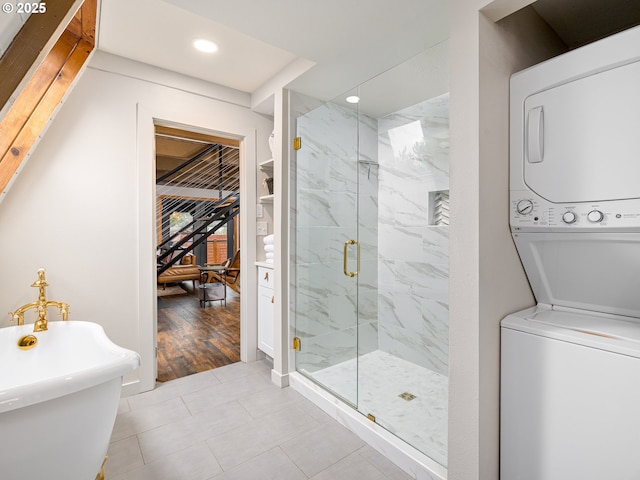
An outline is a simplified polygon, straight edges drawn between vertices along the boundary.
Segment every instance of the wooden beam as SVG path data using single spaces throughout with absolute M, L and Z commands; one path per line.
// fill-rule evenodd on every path
M 81 40 L 71 54 L 67 61 L 59 72 L 25 124 L 0 161 L 0 191 L 4 192 L 10 181 L 38 137 L 44 126 L 50 118 L 71 84 L 84 64 L 93 48 L 89 43 Z
M 81 9 L 79 9 L 71 20 L 67 26 L 65 31 L 77 37 L 78 38 L 82 38 L 82 32 L 81 13 Z
M 97 16 L 97 0 L 85 0 L 81 8 L 80 12 L 82 31 L 82 39 L 88 43 L 93 47 L 95 46 L 96 22 Z
M 51 48 L 50 38 L 44 42 L 50 50 L 17 97 L 0 123 L 0 194 L 4 194 L 10 182 L 67 92 L 95 46 L 95 28 L 97 0 L 85 0 L 65 30 Z M 62 12 L 59 8 L 61 4 L 76 4 L 77 0 L 60 0 L 56 2 L 48 2 L 46 6 L 55 5 L 50 11 L 54 11 L 54 15 L 60 16 Z M 29 36 L 21 36 L 20 42 L 29 41 Z M 42 16 L 44 14 L 32 14 L 30 18 Z M 60 26 L 47 26 L 54 31 Z M 2 60 L 0 60 L 0 73 L 3 72 Z M 17 36 L 25 35 L 22 31 Z M 40 42 L 38 34 L 36 43 Z M 12 66 L 5 64 L 8 69 Z M 4 75 L 8 78 L 12 75 Z M 64 17 L 66 13 L 57 20 Z
M 5 154 L 28 120 L 30 116 L 65 64 L 71 53 L 78 44 L 79 38 L 65 31 L 53 48 L 45 61 L 40 66 L 32 78 L 27 84 L 20 95 L 13 104 L 7 113 L 5 120 L 0 123 L 0 156 Z
M 66 32 L 84 40 L 91 45 L 95 47 L 95 37 L 97 10 L 97 0 L 85 0 L 67 26 Z
M 76 0 L 57 0 L 46 3 L 46 12 L 31 14 L 0 60 L 0 108 L 4 106 L 21 82 L 49 41 L 64 18 L 69 12 Z

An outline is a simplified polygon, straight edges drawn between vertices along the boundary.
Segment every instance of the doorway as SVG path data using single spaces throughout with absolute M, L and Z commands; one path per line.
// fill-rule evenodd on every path
M 231 286 L 224 268 L 239 251 L 240 200 L 239 177 L 240 166 L 239 141 L 165 126 L 155 126 L 156 175 L 156 199 L 157 313 L 157 382 L 163 382 L 240 361 L 240 292 Z M 225 294 L 213 297 L 208 294 L 214 287 Z M 213 271 L 204 267 L 220 267 Z

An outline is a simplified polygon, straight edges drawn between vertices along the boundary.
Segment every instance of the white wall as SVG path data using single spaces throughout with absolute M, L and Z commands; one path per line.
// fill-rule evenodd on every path
M 451 122 L 451 242 L 450 325 L 449 480 L 497 479 L 499 474 L 499 376 L 500 335 L 499 323 L 506 314 L 531 305 L 534 301 L 511 239 L 508 224 L 508 82 L 511 74 L 561 52 L 565 48 L 531 8 L 497 25 L 484 16 L 482 9 L 496 20 L 531 2 L 524 0 L 473 0 L 451 0 Z
M 134 384 L 127 393 L 153 388 L 155 366 L 153 328 L 155 309 L 155 185 L 153 122 L 189 127 L 215 134 L 228 134 L 241 140 L 241 187 L 245 196 L 242 214 L 249 220 L 242 230 L 243 261 L 252 266 L 255 259 L 255 222 L 256 158 L 268 158 L 268 138 L 273 128 L 273 122 L 250 111 L 248 95 L 98 52 L 61 109 L 1 205 L 0 212 L 0 261 L 3 280 L 0 292 L 0 305 L 6 312 L 36 299 L 37 292 L 28 286 L 35 280 L 38 267 L 47 268 L 48 297 L 71 304 L 70 319 L 94 321 L 102 325 L 111 339 L 122 346 L 141 352 L 143 364 L 139 371 L 126 380 Z M 245 359 L 256 358 L 255 301 L 246 301 L 255 297 L 255 268 L 248 268 L 243 280 L 243 306 Z M 0 319 L 0 326 L 8 326 L 8 317 Z

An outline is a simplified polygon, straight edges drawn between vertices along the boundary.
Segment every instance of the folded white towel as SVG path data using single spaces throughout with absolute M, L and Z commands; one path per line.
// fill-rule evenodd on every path
M 272 252 L 267 252 L 265 255 L 267 259 L 274 259 L 274 253 Z
M 274 263 L 274 259 L 267 259 L 266 258 L 265 263 L 269 264 L 273 264 Z
M 264 246 L 264 251 L 267 252 L 273 252 L 274 250 L 274 245 L 270 244 Z
M 272 234 L 265 236 L 263 239 L 264 244 L 267 245 L 273 244 L 274 240 L 274 235 Z

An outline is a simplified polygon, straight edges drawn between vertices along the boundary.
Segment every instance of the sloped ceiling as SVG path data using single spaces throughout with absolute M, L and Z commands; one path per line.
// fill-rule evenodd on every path
M 195 138 L 193 132 L 183 132 L 179 130 L 159 127 L 156 130 L 156 181 L 162 179 L 160 183 L 168 187 L 187 188 L 221 189 L 229 191 L 239 189 L 239 149 L 237 145 L 224 144 L 236 142 L 228 142 L 220 143 L 216 137 L 202 138 Z

